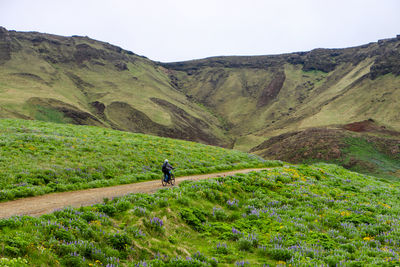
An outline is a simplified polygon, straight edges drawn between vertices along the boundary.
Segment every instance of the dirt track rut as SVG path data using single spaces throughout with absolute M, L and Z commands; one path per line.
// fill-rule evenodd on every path
M 0 218 L 7 218 L 16 215 L 23 215 L 38 216 L 44 214 L 53 212 L 55 210 L 70 206 L 75 207 L 86 206 L 102 202 L 104 198 L 111 198 L 125 195 L 131 193 L 152 193 L 163 187 L 160 180 L 153 180 L 144 182 L 100 188 L 96 188 L 84 190 L 49 194 L 35 197 L 31 197 L 2 203 L 0 203 Z M 263 170 L 268 168 L 263 168 L 259 169 L 247 169 L 209 174 L 180 177 L 176 178 L 176 185 L 186 180 L 198 180 L 217 177 L 233 175 L 239 173 L 244 173 Z

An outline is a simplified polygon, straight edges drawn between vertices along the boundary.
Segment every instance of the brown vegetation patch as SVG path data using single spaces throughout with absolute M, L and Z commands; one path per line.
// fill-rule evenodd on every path
M 2 64 L 11 59 L 11 40 L 9 36 L 8 32 L 5 28 L 1 27 L 0 28 L 0 64 Z
M 400 136 L 400 133 L 395 131 L 387 130 L 385 126 L 380 126 L 372 119 L 347 124 L 343 126 L 343 129 L 354 132 L 372 132 L 385 134 L 395 136 Z
M 106 112 L 107 118 L 111 120 L 118 125 L 119 128 L 123 130 L 142 133 L 159 135 L 163 136 L 162 133 L 168 132 L 168 128 L 151 120 L 146 114 L 141 111 L 134 108 L 128 104 L 124 102 L 117 101 L 113 102 L 106 107 Z
M 48 85 L 51 85 L 39 76 L 31 73 L 12 73 L 11 75 L 32 80 Z
M 303 131 L 287 133 L 269 139 L 251 150 L 251 152 L 255 152 L 266 158 L 271 158 L 278 159 L 294 163 L 300 163 L 308 159 L 323 160 L 327 161 L 342 158 L 342 153 L 341 151 L 346 145 L 343 140 L 346 135 L 343 130 L 336 129 L 316 128 L 311 128 Z
M 0 106 L 0 118 L 16 118 L 28 120 L 33 119 L 29 117 L 12 110 L 10 110 Z
M 222 142 L 208 131 L 209 127 L 207 123 L 200 119 L 192 116 L 182 109 L 171 103 L 165 100 L 153 98 L 151 100 L 161 106 L 171 115 L 172 121 L 172 125 L 170 126 L 161 125 L 153 121 L 143 112 L 126 103 L 118 101 L 112 103 L 105 108 L 105 112 L 107 119 L 113 123 L 118 129 L 123 130 L 148 134 L 153 134 L 159 136 L 174 138 L 216 145 L 220 145 Z M 100 104 L 94 102 L 91 104 L 100 108 L 101 108 Z
M 152 101 L 157 104 L 164 108 L 171 116 L 174 127 L 171 132 L 171 137 L 187 140 L 199 142 L 214 145 L 223 145 L 220 140 L 211 133 L 209 124 L 203 120 L 200 119 L 189 114 L 185 111 L 177 106 L 165 100 L 157 98 L 151 98 Z
M 274 76 L 272 80 L 267 87 L 263 90 L 261 95 L 258 100 L 257 107 L 267 106 L 270 102 L 274 100 L 279 93 L 284 83 L 286 77 L 283 71 L 278 71 Z
M 96 115 L 98 115 L 100 118 L 105 119 L 105 115 L 104 113 L 105 109 L 105 105 L 102 103 L 98 101 L 93 101 L 95 102 L 91 102 L 90 105 L 94 108 Z
M 78 76 L 70 72 L 66 72 L 65 74 L 67 75 L 74 84 L 81 92 L 83 95 L 87 97 L 88 95 L 88 91 L 87 93 L 86 88 L 91 88 L 95 87 L 91 84 L 83 80 Z
M 74 53 L 74 57 L 77 63 L 79 63 L 79 64 L 87 60 L 96 59 L 100 58 L 102 53 L 101 54 L 101 50 L 96 49 L 87 44 L 80 44 L 76 46 L 76 52 Z

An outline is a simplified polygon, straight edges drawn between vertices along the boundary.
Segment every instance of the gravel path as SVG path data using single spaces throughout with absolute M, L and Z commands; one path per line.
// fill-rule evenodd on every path
M 125 195 L 131 193 L 153 193 L 159 189 L 163 188 L 160 180 L 153 180 L 144 182 L 100 188 L 96 188 L 84 190 L 49 194 L 40 196 L 32 197 L 1 203 L 0 204 L 0 218 L 7 218 L 16 215 L 23 215 L 38 216 L 44 214 L 53 212 L 54 210 L 63 208 L 69 206 L 75 207 L 86 206 L 102 202 L 104 198 L 111 198 Z M 176 185 L 186 180 L 196 180 L 233 175 L 239 173 L 245 173 L 253 171 L 259 171 L 267 168 L 262 168 L 260 169 L 247 169 L 224 172 L 218 173 L 180 177 L 176 178 Z

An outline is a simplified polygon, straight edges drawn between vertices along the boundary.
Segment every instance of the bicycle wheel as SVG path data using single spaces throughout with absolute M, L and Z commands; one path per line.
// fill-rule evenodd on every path
M 164 176 L 161 178 L 162 186 L 166 186 L 167 184 L 168 183 L 164 181 Z
M 175 178 L 174 174 L 171 174 L 171 178 L 170 181 L 169 181 L 172 186 L 175 184 Z

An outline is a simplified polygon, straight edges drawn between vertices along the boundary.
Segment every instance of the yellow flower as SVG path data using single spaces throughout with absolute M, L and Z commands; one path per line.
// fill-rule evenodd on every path
M 343 211 L 339 214 L 341 214 L 341 216 L 346 217 L 346 216 L 350 216 L 351 214 L 351 212 L 349 211 Z
M 374 237 L 367 236 L 363 238 L 363 240 L 368 241 L 370 241 L 374 239 Z

